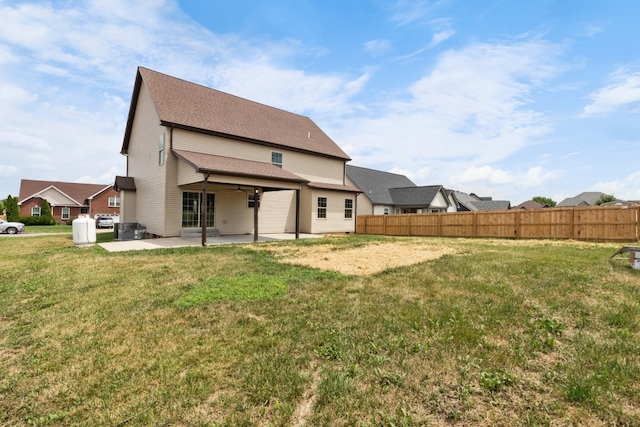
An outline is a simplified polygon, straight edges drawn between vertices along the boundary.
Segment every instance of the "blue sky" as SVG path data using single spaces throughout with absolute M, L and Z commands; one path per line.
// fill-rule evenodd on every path
M 623 199 L 640 200 L 640 1 L 631 0 L 572 0 L 308 1 L 170 0 L 0 1 L 0 146 L 0 198 L 17 194 L 21 178 L 110 184 L 118 174 L 125 175 L 125 158 L 119 154 L 137 66 L 142 66 L 310 117 L 354 159 L 350 164 L 405 174 L 419 185 L 441 184 L 449 188 L 518 203 L 539 195 L 559 201 L 585 191 L 601 191 Z

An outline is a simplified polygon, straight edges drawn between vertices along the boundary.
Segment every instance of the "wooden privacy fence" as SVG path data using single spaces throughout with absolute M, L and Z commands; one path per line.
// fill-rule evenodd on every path
M 480 211 L 470 212 L 379 215 L 366 215 L 357 217 L 357 233 L 364 234 L 403 236 L 519 238 L 542 239 L 565 239 L 611 241 L 637 241 L 640 237 L 640 206 L 613 206 L 604 207 L 549 208 L 533 210 Z

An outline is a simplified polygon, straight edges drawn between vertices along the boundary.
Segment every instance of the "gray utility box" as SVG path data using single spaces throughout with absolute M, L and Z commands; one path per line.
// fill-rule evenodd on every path
M 135 240 L 146 239 L 146 228 L 142 224 L 136 223 L 115 223 L 114 226 L 114 240 L 118 241 Z

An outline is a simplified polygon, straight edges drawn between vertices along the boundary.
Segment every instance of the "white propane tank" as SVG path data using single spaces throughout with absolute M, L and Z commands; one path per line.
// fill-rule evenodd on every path
M 75 245 L 88 245 L 96 243 L 96 233 L 95 220 L 91 218 L 87 217 L 80 217 L 72 221 L 73 241 Z
M 630 254 L 634 255 L 632 260 L 630 255 L 630 260 L 632 264 L 632 268 L 635 270 L 640 270 L 640 252 L 631 252 Z

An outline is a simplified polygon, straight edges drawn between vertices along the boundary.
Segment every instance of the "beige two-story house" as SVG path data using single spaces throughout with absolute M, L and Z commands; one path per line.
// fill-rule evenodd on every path
M 224 235 L 270 233 L 329 233 L 354 232 L 357 188 L 346 184 L 346 164 L 351 158 L 309 118 L 248 100 L 144 68 L 138 67 L 121 153 L 127 157 L 127 174 L 116 178 L 115 189 L 121 193 L 121 221 L 138 223 L 146 227 L 147 234 L 164 237 L 198 233 L 206 235 L 212 232 Z

